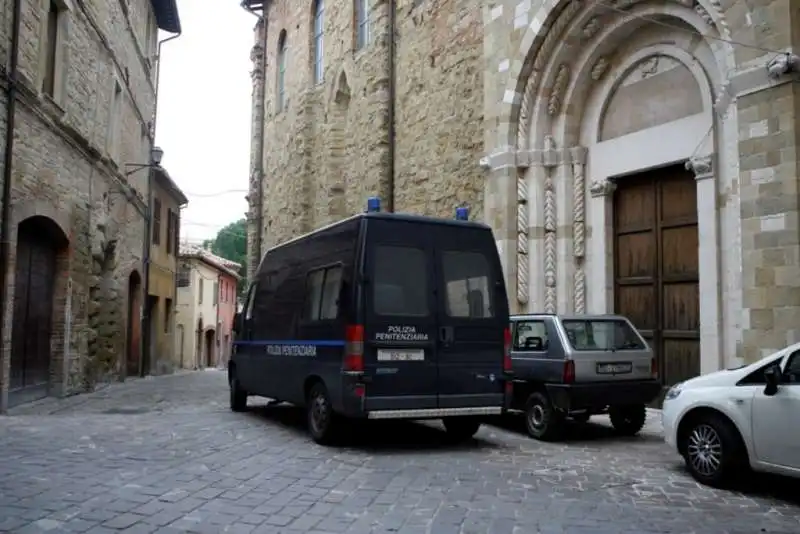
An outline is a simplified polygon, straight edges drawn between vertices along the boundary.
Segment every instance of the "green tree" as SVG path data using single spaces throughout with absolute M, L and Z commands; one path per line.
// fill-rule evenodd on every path
M 246 220 L 243 218 L 220 229 L 214 238 L 204 242 L 204 246 L 210 246 L 211 252 L 221 257 L 238 263 L 242 266 L 239 273 L 242 277 L 238 287 L 240 297 L 247 286 L 246 273 L 247 249 Z

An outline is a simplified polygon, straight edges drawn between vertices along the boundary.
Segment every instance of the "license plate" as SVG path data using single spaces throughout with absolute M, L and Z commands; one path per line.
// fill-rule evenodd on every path
M 424 350 L 420 349 L 416 350 L 412 349 L 394 350 L 396 349 L 379 349 L 377 353 L 377 361 L 424 361 Z
M 597 374 L 609 374 L 613 375 L 631 373 L 632 371 L 632 363 L 627 362 L 625 363 L 597 363 L 596 370 Z

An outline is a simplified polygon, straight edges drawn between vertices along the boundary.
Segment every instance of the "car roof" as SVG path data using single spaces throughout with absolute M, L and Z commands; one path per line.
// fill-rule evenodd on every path
M 514 314 L 509 317 L 512 320 L 539 319 L 549 317 L 557 318 L 561 320 L 628 320 L 625 316 L 613 314 L 561 314 L 539 313 L 531 313 L 529 314 Z

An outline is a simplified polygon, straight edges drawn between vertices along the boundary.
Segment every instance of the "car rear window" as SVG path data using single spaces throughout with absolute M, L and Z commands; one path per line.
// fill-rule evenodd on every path
M 640 337 L 627 321 L 616 319 L 594 319 L 580 320 L 571 319 L 562 321 L 562 325 L 566 333 L 569 342 L 574 350 L 641 350 L 645 347 Z
M 479 252 L 467 251 L 443 251 L 442 256 L 442 268 L 445 282 L 446 294 L 446 310 L 449 317 L 466 318 L 489 318 L 494 317 L 493 297 L 494 292 L 490 290 L 492 278 L 490 264 L 485 255 Z
M 375 248 L 373 275 L 374 281 L 372 295 L 374 312 L 379 315 L 390 316 L 429 316 L 428 287 L 428 265 L 426 253 L 423 249 L 404 246 L 379 245 Z

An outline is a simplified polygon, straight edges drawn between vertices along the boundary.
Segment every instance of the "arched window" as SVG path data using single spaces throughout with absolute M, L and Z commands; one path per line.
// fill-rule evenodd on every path
M 287 56 L 287 37 L 286 32 L 284 29 L 280 34 L 278 42 L 277 67 L 277 111 L 282 111 L 284 108 L 286 103 L 285 94 L 285 80 Z
M 370 40 L 369 7 L 370 0 L 355 0 L 356 48 L 358 50 L 362 49 L 368 45 Z
M 314 11 L 314 82 L 318 84 L 323 81 L 323 63 L 324 15 L 324 0 L 315 0 Z

